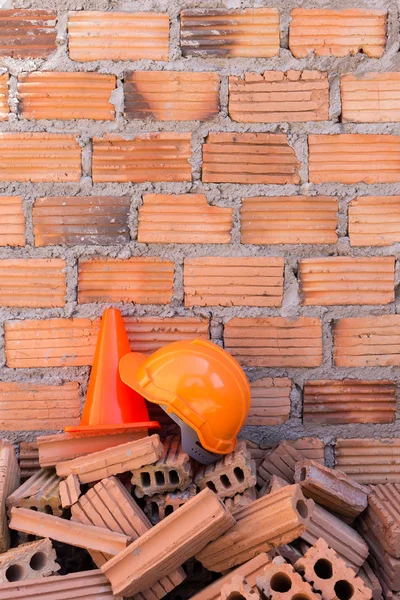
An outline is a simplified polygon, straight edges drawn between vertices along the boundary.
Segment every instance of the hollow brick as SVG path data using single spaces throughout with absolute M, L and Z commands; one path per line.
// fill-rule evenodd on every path
M 229 582 L 225 583 L 222 587 L 220 591 L 220 596 L 221 600 L 233 600 L 234 598 L 238 598 L 246 600 L 259 600 L 260 597 L 258 592 L 251 588 L 251 587 L 243 576 L 239 575 L 234 575 Z
M 15 507 L 22 507 L 58 516 L 62 514 L 62 508 L 59 487 L 61 478 L 57 476 L 54 469 L 46 469 L 42 468 L 33 475 L 12 493 L 8 497 L 6 502 L 8 509 Z
M 183 491 L 179 490 L 174 491 L 163 494 L 158 494 L 151 496 L 144 496 L 145 504 L 144 511 L 152 524 L 154 525 L 185 504 L 196 495 L 197 489 L 195 484 L 192 484 Z
M 314 592 L 310 584 L 301 577 L 283 557 L 276 557 L 265 567 L 262 575 L 257 578 L 257 586 L 261 593 L 262 597 L 270 598 L 272 600 L 292 600 L 300 597 L 304 600 L 321 600 L 320 594 Z
M 20 481 L 20 472 L 14 448 L 8 440 L 0 439 L 0 553 L 7 551 L 10 547 L 10 535 L 8 527 L 6 511 L 6 499 L 18 488 Z
M 29 543 L 23 544 L 4 553 L 0 554 L 0 584 L 4 584 L 15 581 L 23 581 L 40 577 L 46 577 L 55 573 L 61 569 L 60 565 L 56 561 L 56 553 L 49 539 L 43 539 Z

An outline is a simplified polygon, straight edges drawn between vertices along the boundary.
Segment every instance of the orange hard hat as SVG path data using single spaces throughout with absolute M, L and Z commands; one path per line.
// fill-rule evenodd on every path
M 227 352 L 214 343 L 204 340 L 196 339 L 191 341 L 178 341 L 165 346 L 149 356 L 137 353 L 129 353 L 121 358 L 119 369 L 121 379 L 128 385 L 151 402 L 160 404 L 177 422 L 181 421 L 195 431 L 201 444 L 209 453 L 226 454 L 233 451 L 236 445 L 236 437 L 248 414 L 250 406 L 250 387 L 244 372 L 236 360 Z

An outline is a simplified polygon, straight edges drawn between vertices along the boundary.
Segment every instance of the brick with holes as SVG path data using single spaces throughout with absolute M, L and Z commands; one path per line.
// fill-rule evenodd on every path
M 220 460 L 210 465 L 200 467 L 197 472 L 194 480 L 197 486 L 201 489 L 208 487 L 217 494 L 220 498 L 232 497 L 243 492 L 256 484 L 256 465 L 249 452 L 246 446 L 246 442 L 240 441 L 233 452 L 225 456 Z
M 41 577 L 46 577 L 60 570 L 60 566 L 56 561 L 56 553 L 49 538 L 44 538 L 30 543 L 22 544 L 17 547 L 12 549 L 5 553 L 0 554 L 0 583 L 6 583 L 14 581 L 19 581 Z
M 223 585 L 220 592 L 220 600 L 259 600 L 260 596 L 258 592 L 253 589 L 242 575 L 234 575 L 231 580 Z
M 196 485 L 192 483 L 189 487 L 182 491 L 180 490 L 175 491 L 164 494 L 158 494 L 151 496 L 145 496 L 144 498 L 145 502 L 144 511 L 153 525 L 157 523 L 173 512 L 178 508 L 183 505 L 196 495 Z
M 257 578 L 257 587 L 261 593 L 262 597 L 269 598 L 272 600 L 292 600 L 299 597 L 303 600 L 321 600 L 320 595 L 314 592 L 309 583 L 303 580 L 302 578 L 283 557 L 279 556 L 273 559 L 272 562 L 265 566 L 263 574 Z
M 244 507 L 249 505 L 257 499 L 257 495 L 256 486 L 249 488 L 242 493 L 236 495 L 232 497 L 227 497 L 224 499 L 224 503 L 228 511 L 234 516 L 237 511 Z
M 132 477 L 131 482 L 135 487 L 134 493 L 138 498 L 178 490 L 176 489 L 184 490 L 190 485 L 193 474 L 193 464 L 189 456 L 182 450 L 180 438 L 175 436 L 170 436 L 163 442 L 163 453 L 157 462 L 132 470 Z
M 35 510 L 49 514 L 58 515 L 62 515 L 62 507 L 59 488 L 61 478 L 56 475 L 54 469 L 41 469 L 25 482 L 8 497 L 6 503 L 8 508 L 17 507 L 31 508 Z

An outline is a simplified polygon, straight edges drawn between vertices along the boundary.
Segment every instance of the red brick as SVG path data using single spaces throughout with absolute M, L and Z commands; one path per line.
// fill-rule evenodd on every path
M 309 180 L 313 183 L 335 182 L 349 184 L 363 182 L 370 184 L 377 183 L 394 183 L 400 181 L 400 136 L 375 134 L 336 134 L 334 135 L 309 135 Z
M 142 71 L 134 71 L 127 74 L 124 79 L 125 107 L 125 112 L 128 118 L 141 119 L 151 118 L 163 121 L 186 121 L 195 120 L 206 121 L 214 118 L 219 113 L 219 87 L 220 79 L 218 74 L 214 72 Z
M 229 114 L 234 121 L 245 122 L 302 122 L 328 120 L 329 116 L 329 86 L 327 73 L 316 71 L 266 71 L 263 75 L 255 73 L 245 73 L 244 79 L 238 76 L 229 76 Z
M 79 386 L 77 382 L 70 382 L 59 385 L 45 385 L 37 383 L 0 382 L 0 429 L 5 431 L 54 430 L 62 430 L 66 423 L 71 425 L 79 423 L 80 409 Z
M 206 257 L 186 259 L 184 265 L 184 282 L 185 306 L 250 306 L 277 307 L 281 305 L 283 296 L 283 283 L 284 259 L 279 257 L 266 258 L 262 257 L 248 258 L 236 257 Z
M 400 121 L 400 104 L 398 99 L 400 91 L 400 74 L 395 72 L 389 72 L 385 73 L 366 73 L 354 75 L 348 74 L 341 76 L 341 96 L 342 108 L 341 121 L 346 122 L 396 122 Z
M 65 305 L 66 285 L 66 278 L 65 274 L 66 262 L 61 259 L 6 259 L 0 261 L 0 304 L 4 306 L 27 308 L 44 308 L 61 307 Z
M 183 56 L 200 56 L 207 55 L 213 57 L 262 57 L 267 58 L 279 54 L 280 46 L 279 21 L 279 11 L 275 8 L 251 8 L 242 10 L 208 9 L 203 8 L 195 10 L 182 10 L 181 15 L 181 48 Z
M 95 183 L 108 182 L 178 182 L 191 181 L 191 166 L 189 162 L 191 155 L 191 133 L 160 132 L 156 133 L 141 134 L 132 140 L 126 140 L 116 135 L 108 134 L 100 138 L 93 138 L 92 176 Z
M 289 33 L 289 47 L 295 58 L 302 58 L 312 52 L 317 56 L 332 56 L 343 57 L 349 54 L 353 55 L 361 51 L 370 57 L 377 58 L 381 57 L 384 51 L 386 43 L 386 11 L 378 10 L 367 10 L 352 8 L 343 10 L 311 9 L 295 8 L 291 13 L 292 18 Z
M 146 59 L 167 61 L 169 50 L 169 18 L 167 13 L 158 13 L 142 12 L 138 13 L 124 12 L 79 11 L 70 13 L 68 21 L 69 53 L 71 59 L 79 62 L 99 60 L 135 60 Z
M 328 258 L 307 258 L 299 261 L 299 274 L 302 305 L 322 305 L 326 306 L 339 305 L 374 305 L 387 304 L 394 301 L 395 273 L 395 257 L 352 258 L 348 257 L 330 257 Z
M 202 180 L 206 183 L 213 183 L 284 184 L 291 183 L 296 184 L 300 182 L 298 171 L 299 163 L 293 149 L 289 144 L 286 135 L 282 134 L 256 133 L 209 133 L 206 142 L 203 146 L 203 157 Z
M 335 467 L 360 483 L 376 485 L 377 484 L 398 483 L 400 475 L 400 438 L 386 438 L 376 439 L 368 438 L 342 439 L 340 438 L 336 440 L 335 453 Z
M 0 246 L 25 246 L 25 218 L 23 209 L 22 198 L 21 196 L 0 196 Z
M 125 317 L 124 321 L 132 351 L 150 354 L 167 344 L 175 341 L 186 340 L 191 340 L 195 338 L 209 339 L 209 319 L 205 318 L 185 317 L 145 317 L 141 318 Z
M 282 196 L 280 197 L 261 197 L 243 198 L 241 211 L 242 243 L 266 245 L 273 244 L 335 244 L 337 240 L 336 228 L 338 221 L 337 217 L 338 205 L 337 199 L 324 196 Z
M 229 243 L 231 239 L 231 232 L 233 220 L 233 209 L 208 205 L 206 196 L 201 194 L 166 195 L 158 194 L 144 194 L 143 199 L 143 205 L 139 208 L 138 227 L 138 242 L 149 243 Z
M 37 71 L 18 75 L 18 113 L 26 119 L 56 119 L 60 120 L 79 119 L 112 120 L 115 116 L 115 107 L 110 101 L 111 93 L 116 87 L 116 77 L 112 75 L 105 75 L 98 73 L 72 72 L 45 72 Z
M 51 11 L 43 10 L 31 10 L 16 9 L 12 10 L 0 10 L 0 56 L 5 57 L 9 56 L 15 58 L 46 58 L 56 50 L 56 13 Z
M 8 99 L 8 93 L 9 77 L 8 73 L 3 73 L 5 74 L 0 74 L 0 121 L 8 119 L 9 110 Z
M 322 325 L 320 320 L 315 318 L 302 317 L 294 321 L 279 317 L 270 318 L 233 318 L 225 326 L 224 335 L 225 349 L 233 355 L 243 366 L 252 367 L 316 367 L 322 363 Z
M 372 197 L 360 197 L 356 198 L 350 202 L 348 211 L 349 225 L 348 232 L 351 246 L 388 246 L 397 242 L 400 238 L 400 196 L 376 196 Z
M 390 366 L 400 366 L 400 315 L 377 316 L 341 319 L 334 324 L 334 366 L 345 367 Z
M 292 384 L 291 380 L 287 378 L 268 378 L 270 377 L 257 380 L 251 383 L 251 401 L 250 410 L 244 425 L 267 426 L 282 424 L 289 419 L 290 411 L 290 396 Z
M 173 291 L 174 271 L 174 263 L 157 258 L 150 257 L 146 258 L 138 258 L 134 257 L 126 260 L 107 258 L 86 259 L 79 260 L 78 287 L 78 303 L 99 302 L 134 302 L 140 304 L 165 304 L 171 301 Z

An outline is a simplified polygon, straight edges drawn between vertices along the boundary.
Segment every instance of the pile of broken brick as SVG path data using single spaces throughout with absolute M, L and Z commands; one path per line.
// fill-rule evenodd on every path
M 51 600 L 92 600 L 132 598 L 139 600 L 156 600 L 164 597 L 201 600 L 255 600 L 262 598 L 289 600 L 364 600 L 394 597 L 400 588 L 400 484 L 363 486 L 339 471 L 307 458 L 287 440 L 254 459 L 251 444 L 241 440 L 233 453 L 208 466 L 196 464 L 181 448 L 179 438 L 173 435 L 166 436 L 113 432 L 102 435 L 59 434 L 39 437 L 31 456 L 30 469 L 33 474 L 21 484 L 19 464 L 12 443 L 0 440 L 0 600 L 32 599 Z M 81 548 L 90 563 L 86 570 L 56 574 L 60 569 L 59 549 L 63 547 Z

